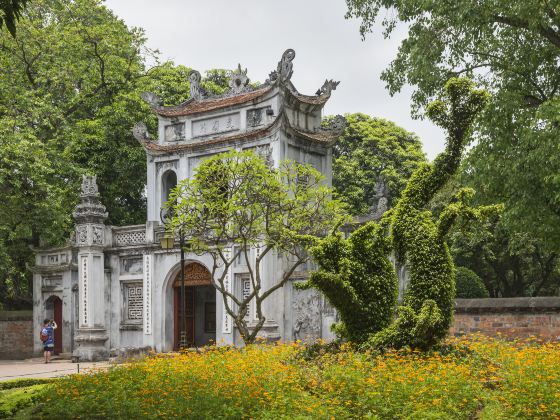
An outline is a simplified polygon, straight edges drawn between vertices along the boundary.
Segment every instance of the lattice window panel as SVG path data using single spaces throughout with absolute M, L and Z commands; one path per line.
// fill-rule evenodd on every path
M 119 232 L 114 235 L 114 241 L 116 246 L 126 246 L 131 245 L 142 244 L 146 243 L 146 232 L 144 230 L 140 231 Z
M 127 307 L 127 320 L 134 321 L 142 321 L 143 317 L 143 287 L 141 283 L 133 283 L 125 286 L 126 299 Z

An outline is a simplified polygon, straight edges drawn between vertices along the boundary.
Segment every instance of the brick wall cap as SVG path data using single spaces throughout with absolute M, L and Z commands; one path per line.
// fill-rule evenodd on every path
M 0 321 L 33 321 L 33 310 L 22 310 L 20 311 L 0 311 Z
M 492 298 L 470 299 L 456 299 L 456 313 L 472 313 L 495 312 L 560 312 L 560 297 L 520 297 L 516 298 Z

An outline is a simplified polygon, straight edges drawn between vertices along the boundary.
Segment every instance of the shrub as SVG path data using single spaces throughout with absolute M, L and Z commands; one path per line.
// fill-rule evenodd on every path
M 0 418 L 10 417 L 15 414 L 18 410 L 31 405 L 43 395 L 43 392 L 48 385 L 46 384 L 37 384 L 39 385 L 28 386 L 9 389 L 0 391 Z
M 475 272 L 465 267 L 457 267 L 456 282 L 456 297 L 461 299 L 482 298 L 489 298 L 489 293 L 481 279 Z
M 391 321 L 398 294 L 398 280 L 393 266 L 387 257 L 390 244 L 382 226 L 374 222 L 370 222 L 353 232 L 348 239 L 344 239 L 340 233 L 328 236 L 310 250 L 321 270 L 312 273 L 308 281 L 299 287 L 314 287 L 320 290 L 337 310 L 342 321 L 333 328 L 342 337 L 357 343 L 365 342 L 370 335 L 388 326 Z

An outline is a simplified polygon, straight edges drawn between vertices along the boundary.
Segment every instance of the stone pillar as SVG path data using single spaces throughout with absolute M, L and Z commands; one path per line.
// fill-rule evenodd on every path
M 103 248 L 106 242 L 104 221 L 108 218 L 104 207 L 100 202 L 97 184 L 95 176 L 84 176 L 81 188 L 80 202 L 77 206 L 73 215 L 76 222 L 76 229 L 75 242 L 78 249 L 78 260 L 79 288 L 78 292 L 79 324 L 78 331 L 74 338 L 75 343 L 73 355 L 73 360 L 86 361 L 105 360 L 109 353 L 106 343 L 108 338 L 105 322 L 105 281 Z

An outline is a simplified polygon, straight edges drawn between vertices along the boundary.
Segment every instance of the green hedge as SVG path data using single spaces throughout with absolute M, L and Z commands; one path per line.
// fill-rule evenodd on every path
M 457 267 L 456 278 L 456 297 L 461 299 L 482 298 L 489 298 L 489 293 L 481 279 L 475 272 L 465 267 Z
M 35 385 L 4 390 L 0 391 L 0 418 L 7 418 L 11 417 L 19 410 L 33 404 L 39 397 L 43 395 L 44 389 L 50 385 L 46 384 L 38 384 Z

